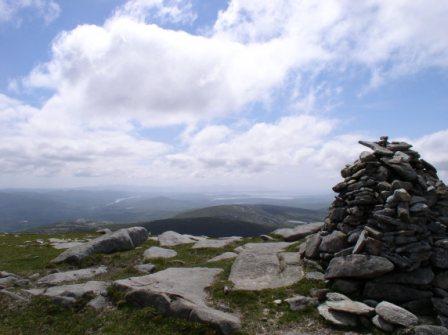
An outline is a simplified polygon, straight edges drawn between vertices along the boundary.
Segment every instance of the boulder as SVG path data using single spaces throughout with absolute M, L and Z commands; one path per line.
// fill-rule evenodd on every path
M 98 266 L 100 267 L 95 267 L 77 270 L 62 272 L 53 273 L 41 278 L 37 282 L 37 284 L 44 285 L 52 285 L 59 284 L 63 282 L 74 281 L 91 278 L 101 274 L 107 273 L 107 267 L 103 266 Z
M 335 253 L 345 248 L 347 244 L 347 235 L 339 231 L 334 231 L 330 234 L 322 237 L 322 240 L 319 247 L 320 251 L 328 253 Z
M 280 236 L 286 241 L 296 241 L 301 239 L 311 234 L 318 232 L 322 227 L 324 223 L 322 222 L 317 222 L 313 223 L 310 223 L 302 225 L 299 225 L 293 228 L 281 228 L 276 230 L 272 232 L 272 234 Z
M 149 260 L 163 258 L 172 258 L 177 256 L 177 252 L 173 250 L 164 248 L 157 247 L 153 246 L 144 251 L 143 256 L 145 260 Z
M 446 272 L 442 272 L 436 275 L 432 284 L 436 287 L 439 288 L 446 290 L 448 290 L 448 271 L 444 271 Z
M 186 244 L 194 243 L 200 240 L 201 240 L 205 238 L 190 236 L 192 235 L 185 235 L 172 231 L 166 231 L 158 236 L 158 240 L 160 245 L 163 247 L 170 247 L 179 245 Z
M 330 262 L 325 277 L 326 279 L 343 278 L 373 278 L 378 277 L 392 271 L 394 268 L 394 264 L 387 259 L 382 257 L 357 254 L 341 257 L 335 257 Z
M 406 310 L 398 306 L 388 302 L 384 301 L 376 306 L 375 310 L 378 315 L 383 319 L 388 322 L 392 324 L 401 326 L 405 327 L 409 327 L 414 326 L 418 324 L 418 317 Z
M 288 286 L 297 282 L 303 278 L 304 274 L 301 266 L 299 265 L 300 261 L 298 253 L 288 252 L 279 252 L 287 246 L 281 242 L 276 243 L 253 243 L 244 245 L 232 266 L 229 279 L 234 285 L 234 290 L 259 290 L 276 288 Z
M 126 229 L 121 229 L 112 233 L 101 236 L 95 239 L 77 246 L 68 249 L 52 260 L 52 263 L 60 263 L 64 262 L 73 263 L 77 263 L 92 254 L 101 253 L 111 253 L 119 251 L 124 251 L 133 249 L 142 243 L 147 240 L 148 234 L 147 230 L 142 227 L 134 227 Z

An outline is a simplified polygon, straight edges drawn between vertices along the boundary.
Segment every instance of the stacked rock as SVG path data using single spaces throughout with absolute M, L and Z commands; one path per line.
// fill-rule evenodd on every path
M 390 301 L 419 314 L 438 314 L 442 325 L 448 326 L 448 189 L 438 177 L 436 169 L 420 157 L 410 144 L 403 142 L 389 142 L 387 137 L 382 137 L 378 142 L 359 141 L 359 143 L 373 150 L 362 152 L 357 160 L 351 165 L 347 165 L 341 172 L 344 179 L 333 188 L 337 195 L 330 209 L 329 214 L 321 231 L 308 237 L 302 252 L 302 257 L 321 261 L 326 268 L 325 276 L 338 291 L 372 301 Z

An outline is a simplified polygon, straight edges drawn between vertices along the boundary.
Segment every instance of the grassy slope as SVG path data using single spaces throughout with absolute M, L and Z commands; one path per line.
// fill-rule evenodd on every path
M 137 309 L 129 306 L 117 295 L 115 299 L 118 309 L 99 313 L 81 305 L 70 308 L 60 307 L 43 298 L 37 298 L 28 306 L 15 309 L 0 308 L 0 334 L 44 334 L 48 335 L 65 334 L 108 334 L 213 335 L 216 331 L 209 327 L 159 315 L 151 308 Z M 304 281 L 287 288 L 257 292 L 232 292 L 224 294 L 223 286 L 230 284 L 227 281 L 232 261 L 224 261 L 216 263 L 206 263 L 208 259 L 224 252 L 232 250 L 238 245 L 259 240 L 247 238 L 245 240 L 222 249 L 193 250 L 190 244 L 173 248 L 178 252 L 178 256 L 170 260 L 159 260 L 152 262 L 160 270 L 170 267 L 185 267 L 196 266 L 219 267 L 224 270 L 213 286 L 209 288 L 212 305 L 225 305 L 242 316 L 243 326 L 242 335 L 252 335 L 264 333 L 271 334 L 278 330 L 318 331 L 322 334 L 338 334 L 333 330 L 322 332 L 324 325 L 319 318 L 315 309 L 298 312 L 290 311 L 286 304 L 274 305 L 274 300 L 287 298 L 297 293 L 306 295 L 312 287 L 319 287 L 316 282 Z M 51 267 L 47 263 L 60 252 L 50 247 L 27 241 L 34 241 L 38 238 L 45 239 L 49 236 L 37 235 L 0 235 L 0 270 L 9 271 L 24 275 L 28 275 L 38 272 L 43 273 Z M 113 280 L 138 275 L 132 267 L 140 262 L 143 251 L 150 246 L 157 244 L 153 241 L 148 241 L 136 250 L 106 255 L 97 255 L 85 260 L 83 266 L 105 264 L 111 269 L 108 273 L 95 278 L 101 280 Z M 85 237 L 86 234 L 66 234 L 58 237 Z M 0 306 L 6 306 L 6 302 L 0 296 Z

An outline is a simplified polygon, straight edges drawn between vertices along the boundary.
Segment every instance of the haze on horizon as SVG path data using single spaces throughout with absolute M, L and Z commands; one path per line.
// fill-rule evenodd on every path
M 411 142 L 424 158 L 436 166 L 442 179 L 448 180 L 448 6 L 447 0 L 354 1 L 240 0 L 111 0 L 0 0 L 0 188 L 45 188 L 104 187 L 115 185 L 182 191 L 258 191 L 301 194 L 326 194 L 340 178 L 339 170 L 365 149 L 356 143 L 360 139 L 376 139 L 382 135 Z

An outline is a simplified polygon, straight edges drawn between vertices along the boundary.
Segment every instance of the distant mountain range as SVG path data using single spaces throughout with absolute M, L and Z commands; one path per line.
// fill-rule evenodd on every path
M 247 222 L 257 223 L 265 226 L 282 227 L 295 226 L 307 222 L 323 220 L 326 210 L 312 210 L 300 208 L 274 205 L 258 204 L 260 205 L 225 205 L 213 206 L 189 211 L 176 215 L 175 218 L 180 219 L 206 217 L 216 217 L 224 219 Z
M 0 231 L 21 231 L 43 226 L 57 226 L 64 230 L 73 225 L 81 229 L 92 229 L 92 226 L 103 226 L 107 224 L 123 224 L 168 219 L 172 220 L 208 217 L 235 222 L 249 222 L 267 226 L 287 226 L 299 223 L 293 221 L 315 221 L 322 217 L 330 201 L 330 197 L 296 197 L 280 198 L 261 196 L 225 194 L 216 195 L 204 194 L 171 193 L 162 195 L 148 192 L 137 192 L 110 190 L 5 190 L 0 192 Z M 302 206 L 309 209 L 297 208 Z M 261 203 L 269 205 L 257 205 Z

